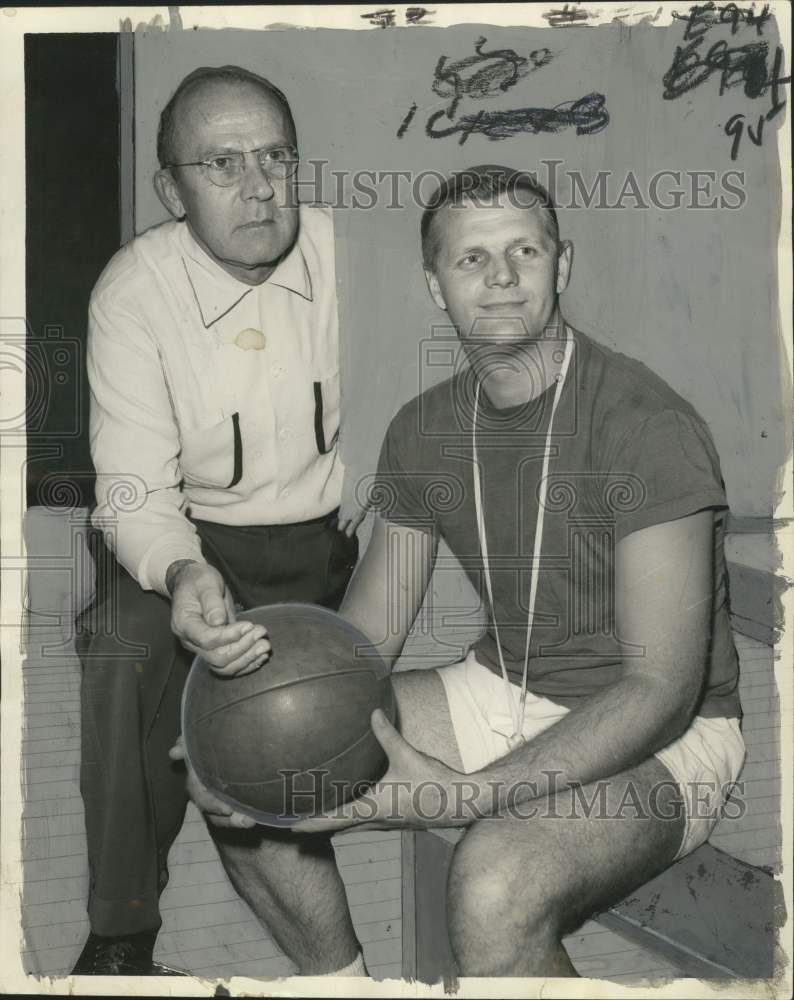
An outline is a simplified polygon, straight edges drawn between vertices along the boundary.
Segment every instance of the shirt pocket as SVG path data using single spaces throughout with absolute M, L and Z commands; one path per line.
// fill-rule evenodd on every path
M 243 472 L 243 453 L 238 412 L 207 428 L 195 429 L 182 433 L 182 447 L 180 455 L 180 467 L 186 485 L 210 488 L 228 489 L 240 482 Z
M 320 454 L 328 454 L 335 446 L 339 435 L 340 415 L 340 386 L 339 371 L 320 378 L 314 381 L 313 385 L 314 393 L 314 427 L 317 449 Z

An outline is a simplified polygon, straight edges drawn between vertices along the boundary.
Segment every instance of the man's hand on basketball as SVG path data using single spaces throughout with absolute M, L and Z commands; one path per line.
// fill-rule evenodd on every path
M 187 772 L 187 790 L 191 799 L 213 825 L 220 827 L 227 827 L 243 829 L 251 828 L 256 825 L 254 820 L 235 811 L 225 803 L 218 799 L 201 783 L 188 763 L 185 761 Z M 179 736 L 176 745 L 169 750 L 169 758 L 174 761 L 185 760 L 183 737 Z
M 170 566 L 168 581 L 172 599 L 171 628 L 187 650 L 202 656 L 219 676 L 234 676 L 249 673 L 261 666 L 269 657 L 271 649 L 264 627 L 247 621 L 237 622 L 232 597 L 220 573 L 211 565 L 185 561 L 172 574 Z
M 373 731 L 388 757 L 388 768 L 383 778 L 366 793 L 332 812 L 300 821 L 290 829 L 297 833 L 334 832 L 351 826 L 362 829 L 425 828 L 436 826 L 467 825 L 482 815 L 473 802 L 473 783 L 437 759 L 421 753 L 408 743 L 388 720 L 380 709 L 373 711 L 371 722 Z

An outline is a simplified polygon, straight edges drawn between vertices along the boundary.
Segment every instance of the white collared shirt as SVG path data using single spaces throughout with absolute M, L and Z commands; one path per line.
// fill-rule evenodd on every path
M 333 226 L 329 208 L 301 206 L 297 244 L 264 283 L 252 287 L 235 279 L 214 262 L 196 242 L 185 223 L 168 222 L 137 237 L 113 257 L 94 288 L 89 309 L 88 372 L 91 395 L 90 427 L 91 453 L 97 473 L 97 507 L 92 518 L 120 562 L 144 587 L 166 594 L 165 572 L 178 558 L 203 561 L 199 539 L 186 514 L 208 521 L 241 525 L 294 523 L 325 515 L 340 504 L 343 470 L 337 451 L 339 420 L 339 357 Z

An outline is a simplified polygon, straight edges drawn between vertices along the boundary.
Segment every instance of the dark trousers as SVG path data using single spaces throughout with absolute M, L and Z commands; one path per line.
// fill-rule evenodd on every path
M 192 659 L 170 630 L 171 602 L 153 591 L 144 591 L 99 542 L 97 599 L 78 621 L 78 651 L 83 665 L 81 697 L 82 721 L 81 791 L 84 798 L 89 868 L 89 917 L 92 931 L 103 936 L 125 935 L 160 928 L 159 897 L 168 880 L 167 855 L 181 827 L 187 803 L 184 765 L 170 762 L 167 754 L 179 734 L 181 693 Z M 220 571 L 238 603 L 246 608 L 286 601 L 300 601 L 338 608 L 358 555 L 358 543 L 335 529 L 335 513 L 325 518 L 296 525 L 265 527 L 231 527 L 194 520 L 206 560 Z

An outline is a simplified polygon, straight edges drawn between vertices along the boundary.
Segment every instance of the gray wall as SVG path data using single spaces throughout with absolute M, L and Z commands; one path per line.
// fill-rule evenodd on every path
M 495 162 L 535 169 L 543 159 L 563 160 L 560 171 L 582 170 L 590 183 L 598 170 L 615 170 L 613 201 L 629 168 L 644 188 L 656 170 L 744 170 L 747 200 L 742 210 L 581 209 L 561 212 L 561 228 L 576 246 L 574 276 L 563 303 L 567 318 L 597 339 L 643 360 L 696 406 L 713 430 L 734 514 L 770 514 L 785 449 L 783 400 L 790 398 L 781 381 L 775 262 L 780 183 L 775 132 L 784 115 L 769 123 L 760 148 L 744 138 L 735 164 L 723 126 L 731 114 L 742 111 L 753 121 L 771 105 L 769 97 L 752 100 L 737 85 L 719 97 L 719 73 L 677 100 L 664 101 L 662 80 L 684 31 L 679 21 L 666 28 L 643 24 L 630 30 L 615 25 L 569 29 L 470 26 L 451 28 L 416 27 L 348 31 L 323 29 L 139 31 L 136 36 L 136 227 L 138 232 L 165 217 L 151 187 L 157 115 L 181 77 L 198 65 L 243 64 L 271 78 L 287 93 L 295 113 L 303 160 L 326 158 L 329 170 L 451 170 L 475 163 Z M 346 461 L 361 473 L 373 461 L 387 421 L 400 403 L 449 373 L 448 367 L 423 363 L 432 325 L 445 323 L 425 292 L 418 254 L 419 206 L 393 211 L 381 203 L 371 211 L 337 211 L 338 254 L 348 423 L 344 445 Z M 486 50 L 510 48 L 522 56 L 547 46 L 554 58 L 495 98 L 463 101 L 458 113 L 530 106 L 544 108 L 597 91 L 605 94 L 611 122 L 598 134 L 577 136 L 572 128 L 541 136 L 524 134 L 497 141 L 478 135 L 431 139 L 423 131 L 428 115 L 449 103 L 430 89 L 439 55 L 456 60 L 472 54 L 479 35 L 487 36 Z M 413 101 L 420 107 L 402 140 L 395 133 Z M 775 25 L 765 25 L 764 34 L 774 52 Z M 711 42 L 731 34 L 715 27 Z M 333 201 L 333 187 L 326 187 L 323 200 Z

